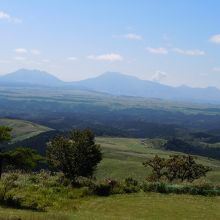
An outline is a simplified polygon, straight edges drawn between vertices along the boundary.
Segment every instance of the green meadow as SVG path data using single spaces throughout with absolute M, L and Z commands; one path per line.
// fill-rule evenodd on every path
M 104 158 L 99 165 L 96 174 L 97 178 L 108 178 L 123 179 L 129 176 L 134 178 L 138 180 L 144 180 L 146 176 L 150 173 L 150 169 L 146 169 L 142 164 L 146 159 L 151 158 L 157 155 L 164 157 L 168 157 L 172 154 L 179 154 L 178 152 L 170 151 L 166 151 L 161 148 L 162 144 L 164 143 L 164 139 L 144 139 L 122 138 L 103 137 L 99 137 L 95 140 L 101 145 L 104 156 Z M 206 180 L 215 183 L 220 183 L 220 161 L 209 158 L 198 156 L 196 156 L 198 162 L 211 167 L 212 171 L 207 174 Z
M 177 220 L 193 219 L 198 220 L 215 220 L 220 219 L 220 211 L 219 207 L 220 201 L 220 197 L 209 197 L 186 195 L 179 195 L 151 193 L 137 193 L 139 194 L 121 195 L 115 195 L 108 197 L 93 197 L 74 200 L 67 204 L 63 204 L 63 207 L 59 211 L 55 210 L 50 210 L 46 213 L 42 212 L 36 212 L 4 208 L 0 208 L 0 220 L 18 219 L 19 217 L 23 220 L 69 220 L 73 219 L 86 220 L 113 220 L 118 219 L 125 220 L 129 219 L 134 220 Z

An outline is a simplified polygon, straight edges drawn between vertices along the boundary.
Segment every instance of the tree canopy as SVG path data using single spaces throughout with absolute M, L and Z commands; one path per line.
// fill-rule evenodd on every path
M 0 126 L 0 144 L 6 141 L 10 141 L 12 137 L 11 138 L 11 133 L 12 129 L 8 127 L 4 126 Z
M 193 182 L 194 180 L 206 175 L 207 172 L 211 170 L 210 168 L 201 164 L 198 164 L 195 160 L 191 155 L 170 155 L 169 159 L 161 158 L 156 155 L 154 158 L 150 159 L 143 163 L 144 167 L 148 167 L 148 166 L 152 168 L 152 173 L 147 179 L 151 181 L 159 181 L 163 178 L 171 182 L 175 181 L 179 181 L 183 182 L 184 181 Z
M 0 177 L 1 177 L 3 170 L 7 168 L 14 169 L 29 169 L 34 168 L 39 160 L 42 160 L 42 157 L 39 155 L 33 150 L 29 148 L 25 148 L 20 147 L 13 149 L 9 150 L 5 149 L 0 149 Z M 0 143 L 11 140 L 11 133 L 10 133 L 12 129 L 7 127 L 2 127 L 1 125 L 0 130 Z
M 95 171 L 97 164 L 102 160 L 102 154 L 99 145 L 95 144 L 95 136 L 91 130 L 86 129 L 82 131 L 78 130 L 74 130 L 67 135 L 66 136 L 62 135 L 56 137 L 48 143 L 47 148 L 47 154 L 48 162 L 55 168 L 63 172 L 65 176 L 73 181 L 75 181 L 77 177 L 81 176 L 86 177 L 91 177 Z

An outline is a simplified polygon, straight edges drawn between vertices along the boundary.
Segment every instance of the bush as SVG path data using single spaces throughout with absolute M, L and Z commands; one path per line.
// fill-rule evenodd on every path
M 40 196 L 36 197 L 37 196 L 23 195 L 18 195 L 16 191 L 14 192 L 10 192 L 6 197 L 3 204 L 10 207 L 18 208 L 35 210 L 39 211 L 43 211 L 45 210 L 48 205 L 49 207 L 49 202 L 44 201 Z
M 0 202 L 3 202 L 4 201 L 7 194 L 12 188 L 16 187 L 16 184 L 15 183 L 18 178 L 18 174 L 16 173 L 11 173 L 4 175 L 0 183 Z
M 128 179 L 127 177 L 124 181 L 123 187 L 123 191 L 126 193 L 134 193 L 140 191 L 141 188 L 140 187 L 137 180 L 134 179 L 130 177 Z
M 144 183 L 142 186 L 142 190 L 145 192 L 153 192 L 166 193 L 170 193 L 172 190 L 169 188 L 168 187 L 166 183 L 162 182 L 146 182 L 148 183 Z
M 108 179 L 103 182 L 95 183 L 94 184 L 91 189 L 92 193 L 96 195 L 103 196 L 108 196 L 112 194 L 122 194 L 133 193 L 137 192 L 141 190 L 140 186 L 137 181 L 131 178 L 128 178 L 121 182 L 114 180 Z
M 92 190 L 94 194 L 101 196 L 110 196 L 108 195 L 112 194 L 112 186 L 108 183 L 98 183 L 100 184 L 95 184 L 93 190 Z
M 161 182 L 153 182 L 155 183 L 149 182 L 144 182 L 141 187 L 144 192 L 151 192 L 168 193 L 183 194 L 202 195 L 206 196 L 209 195 L 209 196 L 220 195 L 220 191 L 218 188 L 211 184 L 206 183 L 202 184 L 190 184 L 180 185 L 168 184 Z
M 87 187 L 91 188 L 93 187 L 95 183 L 94 180 L 90 179 L 91 178 L 82 177 L 78 177 L 74 183 L 73 186 L 76 187 Z

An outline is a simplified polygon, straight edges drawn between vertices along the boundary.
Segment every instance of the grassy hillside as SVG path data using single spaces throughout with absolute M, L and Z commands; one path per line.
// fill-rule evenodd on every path
M 20 141 L 34 136 L 44 132 L 50 131 L 51 129 L 47 127 L 27 121 L 12 119 L 0 118 L 0 126 L 7 126 L 11 128 L 12 128 L 12 132 L 13 142 Z
M 106 219 L 111 220 L 119 219 L 124 220 L 128 219 L 137 220 L 143 219 L 156 220 L 182 220 L 189 219 L 212 220 L 220 218 L 220 211 L 219 207 L 220 201 L 220 197 L 209 197 L 185 195 L 171 195 L 173 194 L 166 195 L 154 193 L 138 193 L 140 194 L 122 195 L 115 195 L 107 198 L 99 197 L 84 198 L 76 200 L 71 203 L 63 204 L 63 207 L 59 211 L 55 210 L 51 210 L 47 213 L 35 212 L 11 209 L 0 208 L 0 220 L 4 220 L 15 219 L 19 217 L 23 220 L 69 220 L 73 219 L 84 220 L 104 220 Z
M 63 188 L 56 185 L 43 175 L 41 179 L 42 182 L 38 183 L 34 177 L 24 177 L 23 182 L 19 179 L 20 187 L 13 189 L 11 193 L 15 193 L 20 200 L 25 199 L 32 201 L 34 207 L 35 201 L 50 204 L 45 212 L 13 209 L 0 206 L 0 220 L 22 219 L 23 220 L 70 220 L 74 219 L 85 220 L 95 220 L 128 219 L 137 220 L 141 219 L 158 220 L 194 219 L 207 220 L 220 219 L 220 213 L 219 207 L 220 203 L 220 197 L 169 194 L 149 193 L 140 192 L 132 194 L 114 195 L 107 197 L 100 197 L 86 194 L 86 189 L 82 188 Z M 170 154 L 177 154 L 177 152 L 167 151 L 163 150 L 161 146 L 165 143 L 165 139 L 143 139 L 125 138 L 97 137 L 96 141 L 101 145 L 104 157 L 97 170 L 96 175 L 97 179 L 112 178 L 121 180 L 127 177 L 133 177 L 138 180 L 144 180 L 146 176 L 150 171 L 142 166 L 142 162 L 148 158 L 152 157 L 156 154 L 167 158 Z M 215 183 L 220 183 L 220 161 L 215 160 L 203 157 L 197 157 L 198 161 L 209 166 L 213 169 L 205 180 Z
M 143 167 L 142 162 L 148 158 L 150 158 L 157 154 L 160 156 L 167 157 L 171 154 L 178 154 L 177 152 L 161 150 L 161 146 L 164 142 L 164 139 L 143 139 L 121 138 L 99 137 L 96 140 L 102 147 L 104 155 L 104 158 L 98 167 L 96 174 L 98 178 L 107 178 L 109 177 L 119 179 L 125 178 L 129 176 L 135 178 L 139 180 L 143 180 L 150 171 L 150 170 Z M 210 166 L 213 170 L 208 174 L 207 179 L 212 182 L 220 183 L 220 161 L 203 157 L 197 156 L 197 160 L 201 163 L 205 165 Z

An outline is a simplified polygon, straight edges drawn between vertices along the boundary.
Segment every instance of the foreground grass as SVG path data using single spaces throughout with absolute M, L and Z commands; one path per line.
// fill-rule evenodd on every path
M 12 219 L 12 217 L 19 217 L 23 220 L 69 220 L 74 219 L 85 220 L 122 219 L 131 219 L 138 220 L 142 219 L 157 220 L 173 220 L 190 219 L 209 220 L 220 219 L 220 197 L 209 197 L 185 195 L 162 194 L 154 193 L 137 193 L 139 194 L 121 195 L 116 195 L 108 197 L 89 197 L 78 199 L 67 205 L 68 209 L 65 206 L 61 208 L 59 212 L 56 210 L 50 210 L 46 213 L 0 208 L 0 219 Z

